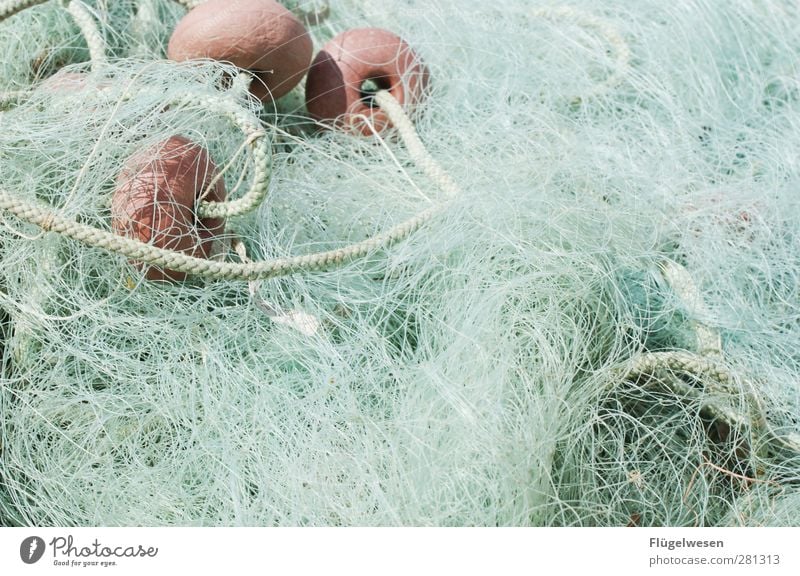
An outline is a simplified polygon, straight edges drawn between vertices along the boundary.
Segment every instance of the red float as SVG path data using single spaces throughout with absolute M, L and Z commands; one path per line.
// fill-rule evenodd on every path
M 173 136 L 165 141 L 130 158 L 125 164 L 119 175 L 111 206 L 112 229 L 117 233 L 155 246 L 202 258 L 210 257 L 215 237 L 222 235 L 225 220 L 212 218 L 200 219 L 196 218 L 196 204 L 217 173 L 216 168 L 205 149 L 181 136 Z M 153 266 L 146 266 L 145 275 L 148 280 L 184 280 L 185 273 Z M 222 202 L 227 197 L 221 177 L 210 190 L 204 200 Z
M 363 118 L 368 118 L 379 132 L 391 124 L 389 117 L 373 102 L 372 95 L 379 90 L 388 90 L 408 112 L 423 98 L 428 81 L 428 71 L 420 59 L 404 40 L 390 31 L 377 28 L 361 28 L 347 31 L 337 36 L 325 45 L 312 64 L 308 74 L 306 86 L 306 103 L 308 111 L 315 119 L 325 123 L 331 123 L 338 128 L 356 131 L 366 135 L 373 132 Z
M 262 100 L 281 97 L 297 85 L 308 70 L 313 51 L 312 41 L 304 25 L 287 9 L 273 0 L 210 0 L 189 11 L 176 27 L 169 42 L 167 54 L 170 59 L 178 61 L 206 58 L 228 62 L 251 72 L 255 77 L 251 85 L 251 93 Z

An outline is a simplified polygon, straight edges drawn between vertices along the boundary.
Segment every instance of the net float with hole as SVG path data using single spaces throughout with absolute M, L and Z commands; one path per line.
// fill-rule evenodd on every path
M 226 193 L 221 177 L 214 182 L 217 170 L 206 149 L 181 136 L 173 136 L 135 155 L 127 160 L 119 175 L 111 206 L 111 224 L 114 232 L 162 248 L 182 252 L 196 257 L 207 258 L 211 255 L 215 239 L 223 233 L 224 219 L 209 218 L 197 219 L 196 206 L 200 200 L 219 202 L 225 201 Z M 172 270 L 133 263 L 144 270 L 147 280 L 184 280 L 186 274 Z
M 367 135 L 372 134 L 371 122 L 377 132 L 391 126 L 391 121 L 374 100 L 374 94 L 381 90 L 387 90 L 409 113 L 424 97 L 429 77 L 427 69 L 418 56 L 403 39 L 390 31 L 378 28 L 359 28 L 344 32 L 335 37 L 325 45 L 315 58 L 309 70 L 306 85 L 306 104 L 309 114 L 321 123 Z
M 169 41 L 167 54 L 170 59 L 178 62 L 205 58 L 228 62 L 248 71 L 254 76 L 250 89 L 252 94 L 262 100 L 276 99 L 286 94 L 299 83 L 308 70 L 313 51 L 312 41 L 305 27 L 292 12 L 273 0 L 209 0 L 189 11 L 177 25 Z

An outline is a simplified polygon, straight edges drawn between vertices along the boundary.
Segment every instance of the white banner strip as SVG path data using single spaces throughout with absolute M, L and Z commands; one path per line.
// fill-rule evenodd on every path
M 624 528 L 617 529 L 457 528 L 338 528 L 5 528 L 0 531 L 0 574 L 150 575 L 196 573 L 234 575 L 257 573 L 346 575 L 491 574 L 605 573 L 623 575 L 695 573 L 729 575 L 744 574 L 800 575 L 800 529 L 744 528 L 708 529 L 656 529 Z

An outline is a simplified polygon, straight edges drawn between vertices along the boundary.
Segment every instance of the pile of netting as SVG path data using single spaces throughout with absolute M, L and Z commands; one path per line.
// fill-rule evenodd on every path
M 166 60 L 167 41 L 187 8 L 171 0 L 84 0 L 78 9 L 53 0 L 7 15 L 0 25 L 0 369 L 0 525 L 791 525 L 800 523 L 800 10 L 793 0 L 530 2 L 343 0 L 284 3 L 306 22 L 316 49 L 342 30 L 366 25 L 391 29 L 413 45 L 431 72 L 426 100 L 412 121 L 427 153 L 460 190 L 450 197 L 397 129 L 369 136 L 319 129 L 304 111 L 303 84 L 279 100 L 262 104 L 249 95 L 247 74 L 223 62 Z M 269 162 L 268 194 L 255 209 L 229 217 L 212 261 L 239 266 L 345 249 L 429 212 L 430 217 L 403 237 L 326 266 L 253 277 L 212 278 L 191 273 L 184 281 L 150 282 L 126 252 L 62 232 L 66 221 L 111 235 L 111 199 L 123 163 L 138 152 L 176 134 L 203 144 L 220 169 L 231 199 L 242 198 Z M 269 160 L 252 155 L 255 140 L 268 147 Z

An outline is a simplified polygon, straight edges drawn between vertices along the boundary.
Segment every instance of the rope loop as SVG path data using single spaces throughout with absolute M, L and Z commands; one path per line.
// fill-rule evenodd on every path
M 222 262 L 197 258 L 180 252 L 156 247 L 136 239 L 125 237 L 75 221 L 57 214 L 53 208 L 31 200 L 21 198 L 0 188 L 0 207 L 26 222 L 94 247 L 100 248 L 142 263 L 189 274 L 218 279 L 251 281 L 332 268 L 366 255 L 381 247 L 388 247 L 406 238 L 440 213 L 447 202 L 431 206 L 405 221 L 375 236 L 339 249 L 285 258 L 252 262 Z M 206 97 L 200 103 L 227 116 L 247 135 L 246 145 L 252 146 L 256 172 L 250 191 L 241 199 L 223 203 L 209 202 L 201 204 L 198 212 L 201 217 L 225 217 L 241 214 L 257 206 L 266 194 L 269 174 L 269 148 L 263 132 L 254 118 L 222 97 Z M 445 193 L 449 199 L 459 192 L 458 187 L 426 150 L 402 106 L 387 92 L 380 92 L 375 97 L 386 111 L 416 163 Z M 198 104 L 195 98 L 187 96 L 175 104 Z

